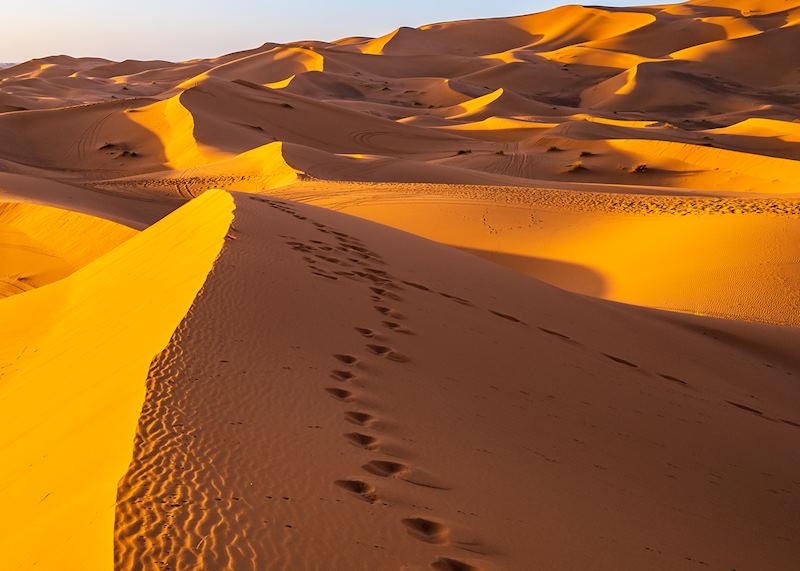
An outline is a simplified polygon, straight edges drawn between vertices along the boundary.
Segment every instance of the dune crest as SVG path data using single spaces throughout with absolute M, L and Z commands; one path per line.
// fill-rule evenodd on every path
M 236 193 L 235 240 L 228 243 L 187 319 L 151 368 L 131 466 L 119 488 L 116 531 L 116 567 L 261 568 L 389 569 L 394 567 L 499 570 L 535 568 L 692 568 L 697 560 L 724 567 L 786 567 L 797 555 L 790 488 L 795 469 L 785 459 L 793 450 L 798 425 L 795 342 L 798 332 L 663 314 L 599 302 L 549 287 L 469 255 L 395 230 L 327 210 L 269 197 Z M 267 274 L 269 287 L 254 287 Z M 562 540 L 583 548 L 563 548 Z M 776 496 L 769 487 L 787 489 Z
M 0 350 L 0 413 L 5 422 L 0 447 L 0 484 L 6 495 L 0 544 L 6 568 L 74 569 L 109 569 L 112 563 L 114 511 L 117 483 L 127 468 L 132 452 L 132 439 L 144 396 L 144 382 L 152 357 L 163 348 L 193 302 L 220 251 L 232 217 L 233 203 L 228 193 L 210 192 L 61 280 L 0 301 L 0 334 L 4 341 Z
M 800 472 L 800 357 L 800 0 L 693 0 L 679 4 L 615 7 L 567 5 L 539 13 L 401 27 L 383 36 L 267 43 L 233 53 L 179 62 L 49 56 L 0 68 L 0 481 L 5 516 L 0 524 L 0 568 L 41 570 L 266 569 L 493 571 L 520 570 L 795 570 L 800 559 Z
M 0 70 L 0 168 L 51 188 L 56 181 L 123 198 L 155 196 L 151 205 L 164 211 L 211 188 L 278 193 L 297 200 L 318 201 L 321 192 L 353 190 L 368 203 L 388 201 L 387 209 L 361 204 L 349 211 L 475 251 L 495 252 L 494 259 L 554 284 L 624 302 L 677 310 L 727 314 L 716 300 L 719 291 L 732 291 L 741 281 L 729 257 L 709 252 L 721 273 L 702 274 L 715 284 L 677 296 L 663 288 L 646 286 L 618 260 L 641 260 L 644 256 L 627 243 L 606 241 L 612 253 L 579 245 L 554 248 L 521 236 L 546 234 L 530 212 L 510 227 L 489 221 L 503 211 L 506 193 L 523 195 L 543 189 L 588 192 L 569 204 L 602 203 L 626 213 L 626 224 L 604 215 L 609 237 L 638 231 L 655 238 L 676 227 L 674 209 L 690 219 L 691 238 L 725 253 L 738 246 L 734 234 L 712 230 L 702 212 L 730 208 L 737 227 L 755 232 L 764 225 L 746 220 L 750 213 L 768 211 L 789 222 L 794 208 L 773 202 L 799 198 L 800 102 L 796 96 L 800 80 L 793 51 L 800 32 L 800 3 L 748 1 L 729 6 L 723 1 L 620 8 L 566 6 L 538 14 L 403 27 L 379 38 L 354 37 L 335 42 L 270 43 L 220 57 L 182 62 L 112 62 L 96 58 L 51 57 Z M 416 224 L 395 201 L 397 186 L 386 197 L 371 193 L 382 184 L 427 184 L 425 209 L 455 193 L 485 204 L 486 216 L 463 204 L 440 213 L 442 223 Z M 742 267 L 760 267 L 790 292 L 799 283 L 791 264 L 792 235 L 769 230 L 765 234 L 770 254 L 759 262 L 759 253 L 746 248 Z M 783 302 L 766 307 L 750 287 L 733 316 L 786 323 Z M 576 265 L 598 274 L 610 288 L 580 283 L 550 271 L 548 264 Z M 678 264 L 677 248 L 658 248 L 652 264 Z M 642 211 L 642 198 L 659 194 L 665 199 Z M 519 263 L 514 256 L 547 259 L 548 263 Z M 645 223 L 627 217 L 631 210 L 650 216 Z M 54 127 L 63 135 L 53 142 L 47 136 Z M 419 196 L 417 186 L 399 192 Z M 307 182 L 323 181 L 309 193 Z M 589 225 L 602 233 L 602 225 L 596 220 Z M 498 239 L 483 238 L 484 228 Z M 721 200 L 709 208 L 707 197 Z

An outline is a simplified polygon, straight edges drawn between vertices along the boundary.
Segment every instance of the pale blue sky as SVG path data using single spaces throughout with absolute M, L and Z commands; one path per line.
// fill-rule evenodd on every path
M 540 11 L 568 2 L 553 0 L 337 0 L 77 0 L 19 0 L 0 10 L 3 23 L 0 38 L 0 62 L 17 62 L 48 55 L 98 56 L 113 59 L 163 59 L 176 60 L 214 56 L 257 46 L 268 41 L 281 42 L 308 39 L 331 40 L 352 35 L 379 36 L 401 26 L 415 27 L 424 24 L 459 19 L 513 15 Z M 646 1 L 610 1 L 601 4 L 612 6 L 649 3 Z

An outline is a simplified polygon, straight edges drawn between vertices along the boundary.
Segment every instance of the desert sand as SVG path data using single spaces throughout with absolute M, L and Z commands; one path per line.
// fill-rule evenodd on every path
M 682 4 L 617 8 L 567 6 L 532 15 L 401 28 L 383 37 L 270 44 L 216 58 L 177 62 L 51 56 L 0 68 L 0 481 L 5 517 L 0 520 L 0 569 L 579 570 L 795 570 L 800 562 L 800 143 L 800 2 L 793 0 L 700 0 Z

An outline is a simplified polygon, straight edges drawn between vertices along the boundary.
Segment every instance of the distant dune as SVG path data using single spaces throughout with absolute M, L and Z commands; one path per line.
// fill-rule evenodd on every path
M 0 67 L 0 487 L 5 493 L 0 539 L 1 569 L 268 569 L 492 571 L 542 569 L 795 570 L 800 559 L 800 384 L 800 63 L 800 0 L 699 0 L 644 7 L 565 6 L 537 14 L 400 28 L 384 36 L 265 45 L 215 58 L 173 62 L 52 56 Z

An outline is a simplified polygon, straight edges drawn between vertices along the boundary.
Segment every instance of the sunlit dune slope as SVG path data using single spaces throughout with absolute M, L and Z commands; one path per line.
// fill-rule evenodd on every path
M 0 297 L 8 296 L 56 281 L 66 276 L 117 246 L 135 234 L 134 230 L 102 219 L 49 207 L 19 203 L 0 203 Z
M 212 68 L 206 72 L 188 80 L 178 87 L 186 88 L 198 85 L 210 77 L 234 80 L 245 80 L 260 84 L 271 84 L 308 71 L 322 71 L 324 67 L 324 57 L 314 51 L 309 49 L 290 47 L 276 47 L 264 52 L 259 52 L 229 61 Z
M 393 569 L 693 569 L 702 562 L 711 567 L 788 569 L 798 557 L 796 468 L 789 461 L 798 441 L 797 333 L 778 328 L 666 315 L 584 298 L 547 286 L 459 251 L 338 213 L 263 196 L 237 194 L 232 235 L 186 320 L 152 366 L 130 468 L 119 486 L 116 533 L 117 567 Z
M 404 569 L 409 571 L 795 569 L 800 558 L 798 446 L 800 442 L 800 70 L 800 0 L 693 0 L 685 3 L 634 7 L 566 6 L 534 14 L 403 27 L 381 37 L 272 43 L 216 57 L 177 62 L 51 56 L 0 68 L 0 440 L 0 569 Z
M 141 190 L 128 192 L 124 194 L 114 194 L 97 189 L 36 177 L 38 176 L 0 172 L 0 200 L 4 202 L 20 202 L 50 206 L 82 213 L 116 222 L 135 229 L 143 229 L 162 218 L 181 204 L 181 200 L 175 196 L 167 195 L 154 196 L 149 192 Z
M 145 380 L 152 357 L 164 347 L 200 289 L 221 247 L 232 217 L 233 204 L 228 193 L 208 193 L 63 279 L 0 301 L 0 415 L 4 420 L 0 446 L 0 488 L 4 493 L 4 516 L 0 525 L 0 546 L 4 569 L 107 569 L 112 566 L 114 506 L 117 483 L 131 459 L 134 432 L 144 397 Z M 79 215 L 62 215 L 64 233 L 79 229 Z M 84 222 L 80 238 L 89 243 L 101 236 Z M 60 215 L 42 211 L 35 222 L 58 223 Z M 47 237 L 58 241 L 58 228 Z M 71 257 L 81 253 L 71 248 Z
M 539 180 L 592 182 L 795 195 L 795 164 L 774 164 L 760 156 L 798 161 L 798 150 L 771 135 L 727 136 L 722 130 L 749 119 L 778 121 L 788 127 L 800 119 L 800 72 L 794 58 L 800 25 L 800 2 L 747 0 L 732 3 L 720 1 L 623 8 L 567 6 L 536 14 L 401 28 L 379 38 L 349 38 L 336 42 L 310 41 L 265 45 L 219 57 L 179 62 L 126 60 L 122 62 L 61 56 L 33 60 L 0 70 L 0 159 L 48 170 L 48 177 L 94 181 L 148 175 L 189 178 L 196 167 L 218 171 L 225 165 L 212 166 L 276 142 L 299 145 L 328 153 L 366 155 L 407 162 L 388 168 L 365 168 L 361 177 L 349 175 L 351 169 L 296 169 L 327 180 L 442 182 L 441 165 L 463 169 L 476 185 L 500 176 L 520 178 L 519 185 L 535 185 Z M 648 135 L 635 136 L 636 165 L 629 150 L 613 145 L 578 148 L 581 142 L 539 129 L 509 131 L 508 122 L 557 125 L 574 123 L 576 117 L 602 121 L 632 121 L 658 123 L 660 145 L 638 143 Z M 730 169 L 725 153 L 689 149 L 703 160 L 662 161 L 664 154 L 675 155 L 669 144 L 689 142 L 750 155 L 741 165 L 763 164 L 776 177 L 749 177 L 748 168 Z M 639 164 L 658 163 L 644 182 L 629 172 Z M 576 149 L 575 157 L 548 155 L 547 150 L 562 144 Z M 283 175 L 260 170 L 254 176 L 279 181 Z M 580 160 L 580 152 L 602 156 L 592 161 Z M 490 119 L 478 129 L 461 128 Z M 59 138 L 48 140 L 50 129 L 58 130 Z
M 590 186 L 575 190 L 441 185 L 345 184 L 302 182 L 272 193 L 352 214 L 449 244 L 571 291 L 622 302 L 681 311 L 800 326 L 800 276 L 798 252 L 800 205 L 795 201 L 734 198 L 637 195 L 591 191 Z
M 799 72 L 792 52 L 800 24 L 800 2 L 748 0 L 731 4 L 720 0 L 625 8 L 567 6 L 538 14 L 402 28 L 379 38 L 273 43 L 214 58 L 177 62 L 121 62 L 60 56 L 27 62 L 0 71 L 0 104 L 9 106 L 0 115 L 0 172 L 0 190 L 24 187 L 23 197 L 95 214 L 141 229 L 188 198 L 214 187 L 251 192 L 269 191 L 302 200 L 318 201 L 451 244 L 487 253 L 492 259 L 570 290 L 634 304 L 784 323 L 796 323 L 795 211 L 800 192 L 800 99 L 797 95 Z M 390 193 L 351 183 L 435 183 L 432 192 L 389 185 Z M 563 208 L 555 214 L 539 206 L 547 191 Z M 763 299 L 756 283 L 766 283 L 783 293 Z M 590 192 L 568 199 L 562 192 Z M 746 202 L 746 194 L 766 201 Z M 605 192 L 630 195 L 594 197 Z

